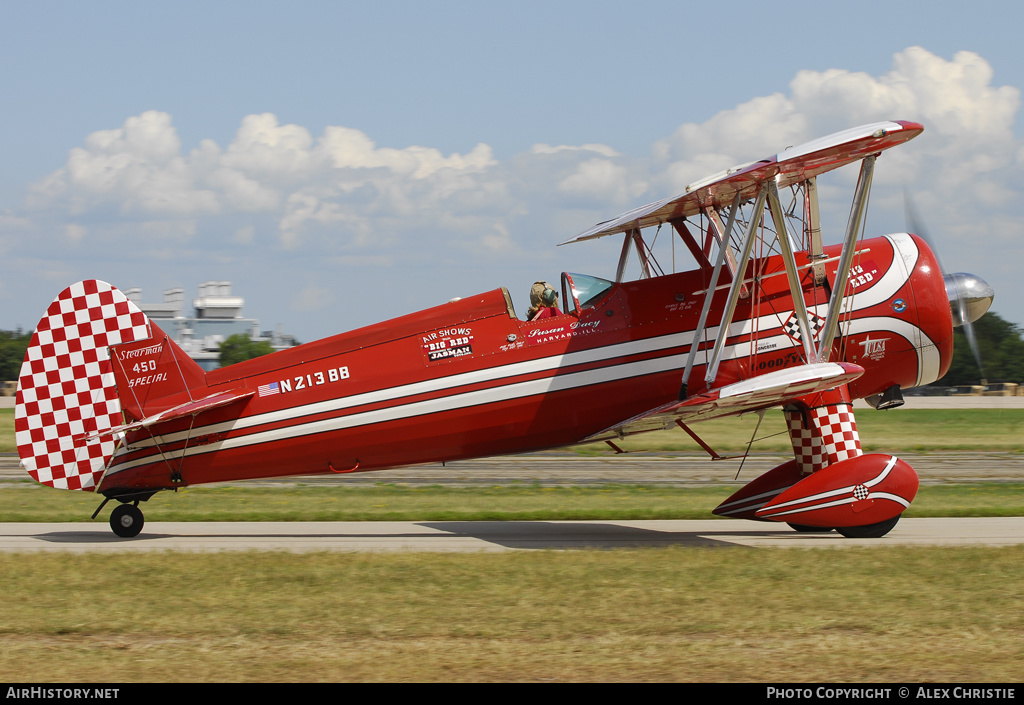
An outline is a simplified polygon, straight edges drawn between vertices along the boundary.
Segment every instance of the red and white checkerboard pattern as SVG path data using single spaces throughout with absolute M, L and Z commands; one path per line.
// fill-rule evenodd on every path
M 857 457 L 863 454 L 852 408 L 848 402 L 808 409 L 804 412 L 787 408 L 785 412 L 794 453 L 801 472 L 807 474 L 849 458 Z
M 33 334 L 20 373 L 16 401 L 15 422 L 16 440 L 23 467 L 39 482 L 56 488 L 82 490 L 93 490 L 116 447 L 113 438 L 85 442 L 85 436 L 109 429 L 123 422 L 108 350 L 108 346 L 146 339 L 150 334 L 147 317 L 117 289 L 103 281 L 89 280 L 72 285 L 52 302 Z

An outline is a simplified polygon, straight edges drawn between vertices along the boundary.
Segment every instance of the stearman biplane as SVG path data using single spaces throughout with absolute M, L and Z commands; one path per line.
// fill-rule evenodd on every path
M 109 521 L 118 536 L 137 536 L 144 523 L 138 504 L 165 490 L 212 482 L 319 473 L 347 473 L 545 449 L 583 442 L 614 441 L 630 434 L 679 426 L 699 440 L 692 426 L 701 420 L 783 408 L 795 457 L 746 485 L 713 511 L 723 516 L 788 523 L 799 530 L 835 530 L 854 538 L 887 534 L 916 495 L 919 480 L 910 465 L 894 456 L 862 452 L 851 402 L 862 398 L 878 409 L 901 404 L 900 390 L 940 379 L 950 364 L 954 325 L 967 325 L 987 310 L 993 294 L 984 282 L 965 273 L 944 278 L 933 250 L 922 238 L 903 232 L 865 240 L 863 229 L 873 171 L 879 154 L 920 134 L 923 126 L 910 122 L 884 122 L 847 130 L 726 171 L 690 185 L 683 194 L 639 208 L 585 231 L 569 243 L 619 234 L 622 247 L 615 279 L 562 273 L 560 310 L 549 291 L 529 321 L 517 317 L 507 290 L 499 289 L 206 373 L 115 287 L 93 279 L 72 285 L 53 301 L 32 337 L 16 391 L 16 438 L 23 465 L 37 481 L 59 488 L 96 492 L 117 502 Z M 816 176 L 857 161 L 861 168 L 842 242 L 826 246 L 821 235 Z M 692 271 L 663 274 L 643 230 L 663 226 L 684 244 L 700 266 Z M 641 278 L 625 281 L 626 263 L 635 250 Z

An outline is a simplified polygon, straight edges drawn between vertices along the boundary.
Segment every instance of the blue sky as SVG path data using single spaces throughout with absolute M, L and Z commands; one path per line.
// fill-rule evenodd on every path
M 532 280 L 556 280 L 562 269 L 611 276 L 618 245 L 607 241 L 557 248 L 556 243 L 630 208 L 680 192 L 686 183 L 736 163 L 772 155 L 790 144 L 877 119 L 922 121 L 926 134 L 880 160 L 868 225 L 870 235 L 903 229 L 903 188 L 909 189 L 947 268 L 983 275 L 997 291 L 994 311 L 1024 325 L 1024 277 L 1020 277 L 1024 145 L 1020 101 L 1024 69 L 1018 38 L 1024 14 L 1021 3 L 737 3 L 700 6 L 675 2 L 102 2 L 0 2 L 0 328 L 32 327 L 54 295 L 78 278 L 102 278 L 122 288 L 142 287 L 145 301 L 158 301 L 164 288 L 183 287 L 189 299 L 203 280 L 230 280 L 250 315 L 308 341 L 505 284 L 523 311 Z M 836 176 L 836 190 L 822 193 L 840 221 L 846 216 L 849 176 Z

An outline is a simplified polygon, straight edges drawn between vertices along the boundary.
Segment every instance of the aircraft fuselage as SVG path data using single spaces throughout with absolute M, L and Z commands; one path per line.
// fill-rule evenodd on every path
M 241 389 L 252 390 L 243 410 L 224 408 L 126 433 L 98 489 L 105 494 L 271 476 L 357 471 L 531 451 L 577 443 L 631 416 L 675 400 L 703 303 L 709 269 L 613 284 L 578 310 L 532 322 L 518 319 L 503 288 L 207 373 L 205 394 Z M 941 272 L 930 249 L 917 237 L 901 234 L 862 241 L 851 269 L 846 295 L 851 298 L 829 359 L 859 364 L 866 372 L 849 386 L 853 398 L 876 394 L 892 386 L 909 387 L 933 382 L 948 369 L 952 352 L 952 322 Z M 747 271 L 750 294 L 737 304 L 714 387 L 807 362 L 793 319 L 794 306 L 780 256 L 752 260 Z M 146 392 L 172 382 L 161 378 L 155 361 L 163 334 L 156 330 L 153 340 L 112 347 L 118 386 L 134 389 L 148 417 L 182 397 Z M 811 267 L 801 268 L 804 297 L 813 330 L 825 316 L 840 247 L 825 248 L 826 283 L 815 285 Z M 691 396 L 708 388 L 705 363 L 721 320 L 727 289 L 719 285 L 689 386 Z M 806 253 L 797 253 L 798 264 L 807 263 Z

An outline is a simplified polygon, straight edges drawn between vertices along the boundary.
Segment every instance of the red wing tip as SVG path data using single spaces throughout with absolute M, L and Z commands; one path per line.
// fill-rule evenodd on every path
M 893 122 L 900 125 L 904 131 L 908 131 L 921 132 L 924 130 L 924 126 L 920 123 L 911 121 L 899 120 L 893 121 Z
M 844 362 L 838 362 L 837 364 L 843 368 L 844 372 L 848 374 L 863 375 L 867 370 L 863 367 L 854 363 Z

